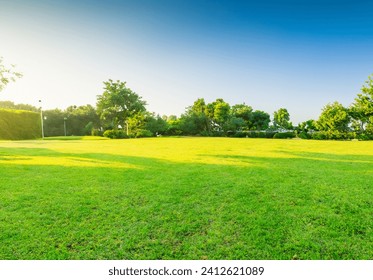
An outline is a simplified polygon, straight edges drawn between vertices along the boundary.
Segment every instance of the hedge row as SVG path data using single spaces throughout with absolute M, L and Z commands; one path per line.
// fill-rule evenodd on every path
M 128 135 L 122 130 L 106 130 L 103 134 L 103 136 L 108 138 L 115 139 L 135 138 L 139 138 L 150 137 L 154 136 L 152 132 L 148 130 L 141 129 L 137 131 L 135 132 L 137 133 L 133 133 L 129 135 Z
M 19 110 L 5 109 L 0 109 L 0 139 L 5 140 L 14 140 L 35 139 L 41 137 L 41 125 L 40 114 L 35 112 Z
M 292 132 L 284 132 L 264 131 L 240 131 L 238 132 L 229 132 L 228 131 L 227 136 L 231 137 L 244 138 L 276 138 L 281 139 L 294 138 L 295 134 Z

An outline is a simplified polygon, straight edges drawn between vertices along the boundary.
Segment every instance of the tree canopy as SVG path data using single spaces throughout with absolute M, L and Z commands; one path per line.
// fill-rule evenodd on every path
M 371 75 L 362 87 L 361 91 L 362 92 L 358 94 L 350 108 L 350 114 L 356 124 L 356 128 L 362 131 L 369 130 L 367 131 L 373 132 L 373 75 Z
M 113 80 L 109 80 L 106 82 L 104 82 L 104 91 L 102 95 L 97 96 L 97 111 L 101 119 L 106 126 L 114 128 L 120 125 L 124 128 L 126 120 L 130 117 L 132 117 L 141 112 L 145 112 L 146 111 L 145 107 L 146 103 L 141 97 L 126 86 L 126 82 L 122 82 L 118 80 L 115 83 Z
M 292 124 L 290 122 L 290 115 L 287 110 L 288 109 L 282 108 L 278 109 L 280 110 L 274 112 L 274 116 L 273 123 L 275 128 L 290 129 L 292 128 Z
M 326 105 L 323 109 L 321 115 L 316 123 L 316 127 L 320 130 L 325 131 L 331 131 L 346 132 L 348 131 L 348 127 L 350 120 L 348 109 L 338 102 L 334 102 Z

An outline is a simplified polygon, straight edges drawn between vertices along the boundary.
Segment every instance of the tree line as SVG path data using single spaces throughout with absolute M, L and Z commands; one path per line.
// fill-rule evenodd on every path
M 66 110 L 56 109 L 43 111 L 45 136 L 76 135 L 99 135 L 114 138 L 146 137 L 165 135 L 225 136 L 240 137 L 289 138 L 297 136 L 306 139 L 356 139 L 368 140 L 373 139 L 373 77 L 369 76 L 353 103 L 347 108 L 338 102 L 330 103 L 323 107 L 318 120 L 308 120 L 294 126 L 290 120 L 290 114 L 286 108 L 280 108 L 274 112 L 272 117 L 266 112 L 254 109 L 245 103 L 232 105 L 220 98 L 208 103 L 202 98 L 198 98 L 192 105 L 188 106 L 183 114 L 179 117 L 174 115 L 166 116 L 157 115 L 146 110 L 147 103 L 136 93 L 126 86 L 126 82 L 109 80 L 104 83 L 104 92 L 98 96 L 96 105 L 70 106 Z M 15 104 L 9 101 L 1 101 L 0 107 L 40 112 L 40 108 L 25 104 Z

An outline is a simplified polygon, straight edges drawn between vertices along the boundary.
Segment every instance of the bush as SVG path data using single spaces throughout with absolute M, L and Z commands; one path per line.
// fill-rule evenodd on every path
M 222 137 L 226 135 L 224 131 L 211 131 L 209 136 L 216 137 Z
M 93 136 L 103 136 L 103 132 L 101 130 L 97 129 L 92 129 L 91 134 Z
M 358 134 L 356 137 L 356 139 L 362 140 L 364 141 L 373 140 L 373 135 L 365 133 L 360 133 L 362 134 Z
M 273 137 L 273 138 L 278 139 L 284 139 L 293 138 L 295 137 L 295 133 L 293 132 L 277 132 L 279 133 L 275 133 Z
M 356 134 L 353 132 L 342 132 L 335 130 L 330 130 L 328 131 L 321 131 L 312 133 L 312 139 L 317 140 L 348 140 L 356 138 Z
M 136 138 L 151 137 L 153 136 L 153 133 L 150 131 L 145 129 L 141 129 L 137 131 L 135 136 Z
M 259 132 L 259 137 L 262 138 L 273 138 L 276 133 L 277 132 L 269 131 L 267 132 Z
M 228 134 L 228 136 L 230 136 L 240 138 L 246 138 L 244 137 L 253 138 L 274 138 L 272 137 L 276 134 L 274 132 L 268 131 L 236 131 L 238 132 Z
M 35 139 L 41 137 L 41 123 L 40 114 L 35 112 L 19 110 L 5 109 L 0 109 L 0 139 L 7 140 L 14 140 Z
M 233 136 L 233 137 L 242 138 L 246 137 L 247 135 L 247 133 L 243 131 L 237 131 Z
M 302 132 L 300 133 L 299 133 L 298 137 L 302 139 L 311 139 L 312 138 L 311 134 L 310 134 L 306 132 Z
M 324 140 L 328 139 L 328 137 L 326 133 L 324 132 L 319 131 L 321 132 L 316 132 L 312 133 L 311 138 L 315 140 Z
M 211 136 L 211 133 L 208 131 L 203 131 L 199 134 L 202 136 L 207 137 Z
M 124 131 L 122 130 L 106 130 L 103 134 L 103 136 L 111 139 L 121 139 L 128 138 L 128 137 Z

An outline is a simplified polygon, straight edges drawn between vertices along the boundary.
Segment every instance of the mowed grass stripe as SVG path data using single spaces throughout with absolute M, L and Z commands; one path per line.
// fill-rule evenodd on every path
M 302 141 L 290 140 L 210 138 L 165 138 L 114 140 L 32 141 L 0 142 L 0 259 L 371 259 L 373 254 L 373 167 L 373 142 Z

